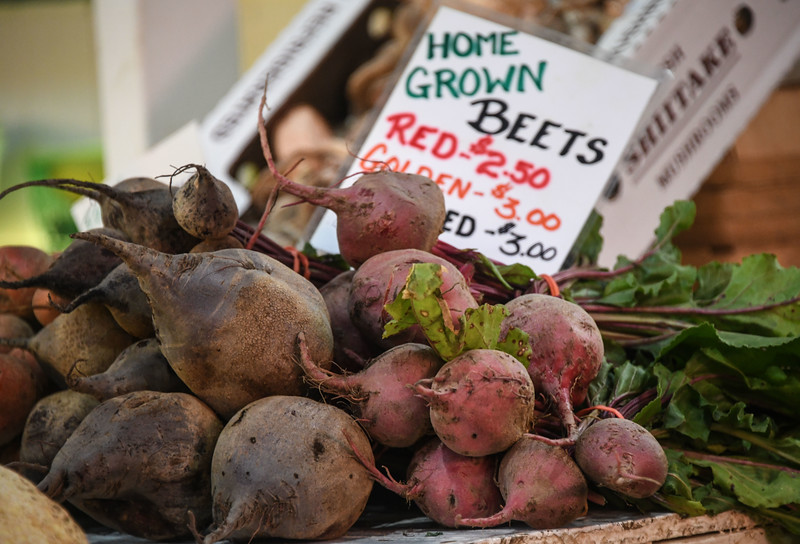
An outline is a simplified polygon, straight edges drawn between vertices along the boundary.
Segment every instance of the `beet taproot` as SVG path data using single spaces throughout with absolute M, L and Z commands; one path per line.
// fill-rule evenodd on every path
M 204 166 L 197 164 L 188 164 L 177 169 L 175 173 L 179 173 L 193 168 L 195 173 L 175 191 L 172 204 L 174 217 L 179 225 L 188 233 L 201 240 L 222 239 L 231 233 L 236 225 L 239 215 L 238 209 L 232 192 L 228 185 L 217 178 Z
M 356 418 L 372 439 L 385 446 L 401 448 L 411 446 L 424 436 L 432 432 L 427 403 L 416 395 L 412 386 L 420 380 L 433 377 L 444 362 L 430 346 L 424 344 L 408 343 L 391 348 L 369 361 L 365 368 L 356 373 L 338 374 L 320 369 L 308 355 L 301 334 L 299 339 L 301 356 L 300 362 L 308 380 L 324 392 L 345 400 L 350 404 Z
M 415 385 L 415 392 L 427 401 L 433 430 L 443 443 L 458 454 L 469 456 L 483 456 L 501 452 L 509 448 L 532 427 L 534 415 L 534 386 L 526 369 L 517 359 L 505 352 L 492 349 L 471 349 L 450 360 L 441 367 L 433 378 L 420 380 Z
M 0 313 L 0 338 L 26 338 L 34 335 L 34 331 L 29 322 L 21 317 L 10 313 Z M 0 354 L 8 352 L 15 348 L 10 346 L 0 344 Z
M 295 182 L 280 173 L 275 166 L 270 148 L 262 115 L 266 102 L 266 88 L 258 110 L 258 127 L 262 150 L 270 171 L 275 178 L 277 190 L 293 195 L 308 203 L 323 207 L 333 212 L 337 219 L 336 231 L 339 255 L 355 269 L 372 256 L 389 251 L 407 249 L 431 250 L 442 232 L 446 215 L 444 196 L 438 185 L 430 178 L 422 175 L 384 170 L 362 174 L 352 185 L 345 187 L 316 187 Z M 269 213 L 269 205 L 264 213 Z
M 6 445 L 19 436 L 23 431 L 28 414 L 40 397 L 42 389 L 40 378 L 29 364 L 10 353 L 0 353 L 0 446 Z
M 511 300 L 504 305 L 508 313 L 503 323 L 504 331 L 514 326 L 529 335 L 531 350 L 528 360 L 528 370 L 538 393 L 542 393 L 553 402 L 556 411 L 566 431 L 568 442 L 573 442 L 576 437 L 577 426 L 573 409 L 585 400 L 590 383 L 597 375 L 604 359 L 604 346 L 599 328 L 590 315 L 578 304 L 546 294 L 525 294 Z
M 133 274 L 129 267 L 126 263 L 122 262 L 112 270 L 95 286 L 85 291 L 64 305 L 54 304 L 61 313 L 69 313 L 81 305 L 90 302 L 102 304 L 110 313 L 118 325 L 132 336 L 143 339 L 153 336 L 155 332 L 152 317 L 152 309 L 146 295 L 140 286 L 137 276 Z
M 369 359 L 378 354 L 374 345 L 365 339 L 362 333 L 354 324 L 351 319 L 348 306 L 352 285 L 352 281 L 355 271 L 351 269 L 339 274 L 319 288 L 328 309 L 334 340 L 334 361 L 342 370 L 355 372 L 363 368 Z
M 66 377 L 76 364 L 84 374 L 89 375 L 105 371 L 113 362 L 122 350 L 137 340 L 120 328 L 106 308 L 102 304 L 87 303 L 68 313 L 61 314 L 50 323 L 40 329 L 32 336 L 24 338 L 0 339 L 0 343 L 29 351 L 41 365 L 42 369 L 53 382 L 62 388 L 66 388 Z
M 48 253 L 36 247 L 23 245 L 9 245 L 0 247 L 0 280 L 7 282 L 18 282 L 45 272 L 53 262 L 53 257 Z M 10 313 L 28 319 L 33 318 L 32 299 L 36 287 L 8 289 L 0 287 L 0 313 Z
M 351 293 L 348 302 L 348 309 L 353 323 L 366 339 L 382 350 L 403 343 L 411 341 L 426 343 L 427 339 L 417 325 L 410 327 L 404 331 L 384 338 L 384 327 L 392 318 L 384 309 L 385 305 L 393 301 L 403 289 L 412 265 L 419 263 L 432 263 L 442 265 L 441 273 L 442 285 L 440 289 L 444 300 L 449 308 L 452 321 L 457 328 L 461 316 L 467 308 L 477 308 L 478 304 L 471 292 L 465 278 L 456 267 L 444 259 L 425 251 L 413 249 L 404 249 L 385 252 L 374 256 L 363 263 L 356 271 L 352 279 Z
M 172 206 L 173 197 L 169 186 L 155 179 L 138 177 L 124 180 L 114 186 L 68 178 L 60 178 L 37 180 L 20 183 L 0 192 L 0 199 L 12 192 L 28 187 L 52 187 L 90 198 L 99 204 L 103 226 L 121 231 L 132 242 L 168 253 L 178 253 L 190 250 L 199 240 L 180 227 L 175 218 Z
M 415 503 L 423 513 L 437 523 L 449 527 L 456 527 L 458 519 L 491 515 L 502 507 L 502 497 L 494 479 L 498 459 L 495 455 L 475 457 L 457 454 L 445 446 L 440 439 L 434 437 L 420 445 L 414 452 L 408 465 L 406 483 L 401 483 L 380 472 L 374 464 L 364 457 L 356 446 L 352 445 L 356 457 L 367 469 L 374 480 L 387 489 Z
M 211 469 L 214 523 L 205 536 L 195 535 L 198 542 L 210 544 L 226 539 L 246 541 L 257 538 L 277 538 L 303 540 L 320 540 L 337 538 L 345 534 L 361 515 L 366 507 L 373 483 L 366 469 L 354 457 L 347 440 L 357 445 L 373 463 L 372 451 L 367 437 L 352 417 L 340 409 L 305 397 L 276 395 L 255 401 L 244 407 L 230 419 L 220 434 L 214 453 Z
M 12 289 L 29 288 L 46 288 L 65 298 L 72 298 L 95 286 L 113 269 L 121 262 L 119 257 L 106 249 L 82 240 L 72 240 L 67 248 L 58 255 L 47 269 L 41 273 L 18 281 L 0 281 L 0 288 Z M 125 240 L 125 234 L 115 229 L 103 228 L 89 230 L 90 231 Z
M 33 483 L 23 476 L 11 469 L 0 465 L 0 527 L 2 527 L 2 541 L 8 543 L 69 544 L 89 544 L 88 537 L 82 528 L 65 508 L 39 491 Z
M 21 438 L 19 460 L 23 466 L 21 472 L 30 479 L 38 483 L 48 471 L 55 456 L 72 433 L 91 410 L 99 405 L 99 401 L 92 396 L 66 389 L 53 392 L 39 399 L 30 411 L 25 422 Z
M 492 515 L 481 518 L 461 518 L 456 521 L 458 526 L 495 527 L 515 520 L 523 522 L 535 529 L 560 528 L 585 514 L 588 508 L 588 485 L 582 472 L 564 448 L 548 444 L 529 436 L 524 436 L 503 454 L 497 473 L 497 481 L 505 504 L 502 509 Z
M 68 502 L 104 526 L 136 536 L 153 540 L 165 540 L 188 536 L 189 511 L 204 524 L 211 521 L 211 500 L 210 467 L 215 445 L 223 425 L 217 416 L 206 404 L 190 394 L 138 391 L 108 399 L 89 412 L 69 437 L 53 459 L 49 473 L 37 484 L 40 490 L 57 502 Z
M 51 290 L 46 288 L 37 288 L 32 298 L 32 305 L 35 320 L 42 326 L 46 325 L 53 321 L 61 312 L 59 307 L 70 303 L 70 299 L 57 294 Z
M 68 387 L 72 390 L 90 395 L 101 401 L 130 392 L 143 390 L 169 392 L 188 392 L 187 388 L 174 372 L 162 353 L 157 339 L 151 338 L 138 341 L 125 348 L 105 371 L 91 375 L 81 375 L 77 372 L 70 372 L 66 378 Z
M 226 419 L 254 400 L 273 394 L 302 394 L 307 391 L 302 370 L 296 363 L 297 353 L 296 339 L 298 332 L 304 332 L 310 356 L 321 365 L 330 364 L 333 352 L 333 339 L 326 307 L 318 289 L 308 280 L 269 256 L 255 251 L 230 249 L 209 253 L 167 254 L 142 246 L 84 232 L 77 235 L 109 248 L 121 257 L 137 277 L 150 302 L 156 334 L 162 352 L 175 372 L 191 391 Z
M 593 422 L 579 434 L 575 444 L 575 460 L 588 478 L 597 484 L 632 498 L 640 499 L 650 497 L 662 487 L 666 480 L 668 469 L 668 462 L 665 452 L 656 438 L 645 428 L 632 420 L 621 418 L 607 418 Z

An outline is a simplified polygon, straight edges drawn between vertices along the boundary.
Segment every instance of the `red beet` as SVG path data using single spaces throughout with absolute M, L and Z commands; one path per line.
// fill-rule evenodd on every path
M 255 401 L 244 407 L 229 420 L 220 434 L 214 452 L 210 471 L 213 503 L 213 524 L 205 535 L 195 534 L 197 543 L 212 544 L 223 540 L 240 542 L 261 541 L 268 538 L 302 540 L 326 540 L 342 537 L 364 512 L 373 484 L 367 472 L 353 456 L 347 440 L 372 456 L 368 438 L 349 414 L 333 406 L 298 396 L 273 395 Z
M 279 178 L 279 189 L 310 203 L 324 207 L 334 212 L 337 217 L 337 238 L 340 254 L 352 267 L 357 267 L 372 256 L 386 251 L 411 248 L 430 251 L 442 231 L 446 212 L 443 194 L 434 181 L 427 177 L 415 174 L 387 171 L 378 171 L 365 174 L 358 178 L 353 185 L 345 188 L 319 188 L 295 183 L 283 177 Z
M 534 388 L 530 377 L 525 368 L 517 359 L 505 352 L 491 349 L 474 349 L 465 352 L 447 362 L 432 379 L 422 380 L 416 384 L 416 392 L 427 400 L 430 406 L 430 418 L 435 433 L 449 448 L 460 454 L 470 456 L 481 456 L 501 452 L 512 446 L 532 426 L 534 411 Z
M 151 306 L 136 277 L 126 263 L 122 262 L 112 270 L 95 286 L 85 291 L 64 305 L 55 305 L 63 313 L 69 313 L 81 305 L 92 302 L 104 305 L 121 328 L 136 338 L 146 338 L 154 336 L 154 331 Z
M 26 279 L 43 273 L 52 263 L 53 257 L 42 250 L 31 246 L 1 246 L 0 251 L 0 280 L 14 282 Z M 0 313 L 10 313 L 28 319 L 33 319 L 32 298 L 36 287 L 10 289 L 0 287 Z
M 619 418 L 609 418 L 594 422 L 579 435 L 575 445 L 575 459 L 586 476 L 597 484 L 634 498 L 644 498 L 649 497 L 659 490 L 666 480 L 668 469 L 668 461 L 663 449 L 655 437 L 645 428 L 631 420 Z
M 380 485 L 408 500 L 413 500 L 423 513 L 438 523 L 448 527 L 455 527 L 457 519 L 490 515 L 500 509 L 502 499 L 494 478 L 497 461 L 495 456 L 470 457 L 457 454 L 448 448 L 437 438 L 432 438 L 415 451 L 408 466 L 406 484 L 400 483 L 380 472 L 373 462 L 363 457 L 356 447 L 351 444 L 356 456 Z
M 431 431 L 427 405 L 424 400 L 416 396 L 413 387 L 417 381 L 434 376 L 443 362 L 432 348 L 424 344 L 408 343 L 390 349 L 370 361 L 366 367 L 358 373 L 346 375 L 338 375 L 320 368 L 309 358 L 300 333 L 301 363 L 308 378 L 324 392 L 337 394 L 352 404 L 358 420 L 373 440 L 390 447 L 409 447 Z
M 599 328 L 590 315 L 578 305 L 557 297 L 541 294 L 526 294 L 513 299 L 504 305 L 509 313 L 503 323 L 504 330 L 515 327 L 527 333 L 530 338 L 531 352 L 528 369 L 537 391 L 543 393 L 551 399 L 568 435 L 567 441 L 574 441 L 577 428 L 572 408 L 585 400 L 590 383 L 597 375 L 604 357 L 604 346 Z
M 338 366 L 345 370 L 354 372 L 362 369 L 368 360 L 376 354 L 374 346 L 364 338 L 361 332 L 352 322 L 348 308 L 348 303 L 351 291 L 354 270 L 350 270 L 337 275 L 318 289 L 322 295 L 329 313 L 334 340 L 334 360 Z
M 559 528 L 585 514 L 588 507 L 588 485 L 578 466 L 563 448 L 545 443 L 533 437 L 525 436 L 504 454 L 498 470 L 498 483 L 505 503 L 504 507 L 493 515 L 482 518 L 462 518 L 456 521 L 459 525 L 478 527 L 495 527 L 514 520 L 521 521 L 536 529 Z
M 457 268 L 447 261 L 428 252 L 414 249 L 388 251 L 370 258 L 357 269 L 353 277 L 348 307 L 352 322 L 368 340 L 383 349 L 410 341 L 426 343 L 427 339 L 417 326 L 410 327 L 402 332 L 383 339 L 384 326 L 393 318 L 383 309 L 385 305 L 393 301 L 402 290 L 413 264 L 420 263 L 436 263 L 442 266 L 441 276 L 442 282 L 441 293 L 450 310 L 450 316 L 456 329 L 461 315 L 469 308 L 477 308 L 478 304 L 471 292 L 465 278 Z

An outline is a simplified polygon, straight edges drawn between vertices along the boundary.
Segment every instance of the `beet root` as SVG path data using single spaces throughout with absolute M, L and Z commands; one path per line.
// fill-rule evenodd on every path
M 389 171 L 377 171 L 362 175 L 351 186 L 344 188 L 325 188 L 313 187 L 293 182 L 283 177 L 279 177 L 279 189 L 311 203 L 324 207 L 334 212 L 337 217 L 337 237 L 340 255 L 355 269 L 372 256 L 388 251 L 407 249 L 431 250 L 442 231 L 446 212 L 443 193 L 433 180 L 422 175 Z
M 663 449 L 655 437 L 646 429 L 634 421 L 620 418 L 609 418 L 595 421 L 580 433 L 575 445 L 575 459 L 586 476 L 592 481 L 599 485 L 633 498 L 647 498 L 659 490 L 666 480 L 668 469 L 668 461 Z
M 67 501 L 103 525 L 136 536 L 153 540 L 165 540 L 190 535 L 187 512 L 191 511 L 203 524 L 211 521 L 210 467 L 215 444 L 223 424 L 210 408 L 195 397 L 187 394 L 140 391 L 113 398 L 97 406 L 83 419 L 55 456 L 49 472 L 38 484 L 39 489 L 58 502 Z
M 427 403 L 415 394 L 413 385 L 420 380 L 433 377 L 444 362 L 431 347 L 423 344 L 409 343 L 391 348 L 371 360 L 363 370 L 354 374 L 338 375 L 320 368 L 308 357 L 301 337 L 301 364 L 309 380 L 326 393 L 334 393 L 351 403 L 358 421 L 373 440 L 388 447 L 409 447 L 432 431 Z
M 123 232 L 130 241 L 168 253 L 178 253 L 190 250 L 199 240 L 180 227 L 175 218 L 172 207 L 173 196 L 169 186 L 154 179 L 137 177 L 124 180 L 113 186 L 97 183 L 65 178 L 34 180 L 18 184 L 7 189 L 0 193 L 0 199 L 12 192 L 23 188 L 36 186 L 57 188 L 92 199 L 99 204 L 103 226 Z
M 0 354 L 0 446 L 8 444 L 23 432 L 27 415 L 39 399 L 42 388 L 40 378 L 32 367 L 28 363 L 13 355 L 13 352 Z
M 515 298 L 505 304 L 508 314 L 503 323 L 504 330 L 515 327 L 529 334 L 531 350 L 528 369 L 537 391 L 551 399 L 566 430 L 568 441 L 575 441 L 577 428 L 573 408 L 585 400 L 590 383 L 596 377 L 604 358 L 604 348 L 601 334 L 597 325 L 589 314 L 579 305 L 554 296 L 541 294 L 527 294 Z
M 42 471 L 24 470 L 26 477 L 37 482 L 45 475 L 57 453 L 72 433 L 91 410 L 99 405 L 99 401 L 91 396 L 69 390 L 61 390 L 42 397 L 29 412 L 21 438 L 19 459 L 25 465 L 42 467 Z
M 13 289 L 26 288 L 46 288 L 65 298 L 72 298 L 95 286 L 113 269 L 121 263 L 120 259 L 110 251 L 83 240 L 73 240 L 65 250 L 59 254 L 48 268 L 41 273 L 16 282 L 0 281 L 0 287 Z M 91 231 L 121 239 L 125 239 L 125 235 L 118 230 L 107 228 L 91 229 Z
M 363 263 L 356 271 L 353 277 L 348 307 L 352 322 L 361 332 L 365 339 L 382 349 L 410 341 L 427 343 L 427 339 L 417 325 L 411 327 L 400 333 L 384 338 L 384 327 L 392 318 L 384 309 L 385 305 L 394 301 L 404 287 L 412 265 L 419 263 L 433 263 L 442 265 L 441 274 L 442 284 L 440 289 L 444 300 L 450 310 L 450 316 L 455 327 L 458 328 L 459 319 L 468 308 L 477 308 L 478 304 L 471 292 L 466 280 L 459 270 L 449 262 L 428 252 L 414 249 L 405 249 L 386 252 L 375 256 Z
M 579 467 L 562 447 L 550 445 L 532 437 L 524 436 L 503 455 L 498 469 L 497 480 L 505 504 L 501 510 L 490 516 L 482 518 L 462 518 L 456 521 L 459 526 L 486 527 L 495 527 L 514 520 L 523 522 L 535 529 L 559 528 L 585 514 L 588 508 L 588 485 Z
M 406 483 L 401 483 L 382 473 L 353 446 L 354 453 L 378 483 L 387 489 L 415 503 L 423 513 L 437 523 L 449 527 L 456 527 L 457 520 L 463 517 L 470 518 L 490 515 L 501 508 L 502 498 L 494 479 L 497 462 L 496 456 L 469 457 L 458 454 L 449 449 L 437 438 L 431 438 L 419 447 L 413 454 L 408 466 Z
M 348 438 L 374 462 L 368 438 L 353 419 L 341 409 L 303 397 L 277 395 L 257 400 L 240 410 L 227 424 L 219 436 L 211 468 L 214 524 L 206 536 L 195 535 L 199 543 L 211 544 L 224 539 L 247 540 L 266 537 L 315 540 L 336 538 L 346 533 L 364 511 L 373 483 L 364 467 L 355 459 L 347 442 Z
M 334 340 L 334 360 L 341 369 L 354 372 L 362 369 L 368 360 L 377 354 L 374 345 L 365 339 L 361 332 L 353 323 L 351 319 L 348 306 L 353 278 L 355 271 L 351 269 L 336 276 L 319 288 L 328 309 Z
M 34 335 L 34 331 L 28 321 L 14 314 L 8 313 L 0 313 L 0 338 L 26 338 Z M 0 354 L 9 352 L 14 348 L 10 346 L 0 345 Z
M 189 389 L 226 419 L 250 402 L 272 394 L 303 394 L 308 390 L 297 362 L 296 336 L 303 331 L 312 360 L 330 365 L 333 351 L 333 339 L 326 306 L 317 288 L 302 276 L 269 256 L 255 251 L 230 249 L 209 253 L 164 254 L 145 247 L 104 237 L 77 233 L 78 237 L 85 236 L 119 254 L 137 277 L 151 304 L 156 334 L 163 353 L 172 368 Z
M 457 453 L 468 456 L 483 456 L 501 452 L 512 446 L 532 426 L 534 414 L 534 389 L 531 379 L 524 366 L 515 358 L 506 352 L 490 349 L 473 349 L 465 352 L 447 362 L 432 379 L 420 380 L 415 387 L 416 392 L 429 403 L 431 421 L 434 431 L 444 444 Z
M 104 372 L 82 377 L 73 372 L 66 377 L 68 387 L 72 390 L 90 395 L 102 402 L 116 396 L 135 391 L 188 392 L 187 388 L 174 372 L 161 352 L 159 343 L 154 337 L 136 342 L 125 348 Z
M 176 173 L 192 168 L 196 171 L 175 193 L 173 199 L 173 211 L 176 221 L 186 232 L 199 239 L 203 240 L 224 238 L 232 232 L 239 217 L 237 206 L 231 190 L 225 183 L 215 177 L 203 166 L 196 164 L 189 164 L 178 169 Z
M 85 291 L 64 305 L 55 305 L 63 313 L 69 313 L 79 306 L 88 302 L 95 302 L 104 305 L 121 328 L 136 338 L 147 338 L 154 335 L 154 331 L 152 319 L 152 310 L 145 294 L 140 287 L 137 277 L 133 274 L 127 264 L 122 262 L 112 270 L 95 286 Z
M 45 272 L 52 263 L 53 257 L 44 251 L 32 246 L 1 246 L 0 251 L 0 280 L 7 282 L 18 282 Z M 10 313 L 26 319 L 33 318 L 32 299 L 36 287 L 27 288 L 0 288 L 0 313 Z
M 86 376 L 105 371 L 113 362 L 120 352 L 136 340 L 119 327 L 107 309 L 102 304 L 86 303 L 70 313 L 61 314 L 49 324 L 41 328 L 32 336 L 26 338 L 0 339 L 0 343 L 22 348 L 32 353 L 47 376 L 62 388 L 66 387 L 66 376 L 77 366 Z

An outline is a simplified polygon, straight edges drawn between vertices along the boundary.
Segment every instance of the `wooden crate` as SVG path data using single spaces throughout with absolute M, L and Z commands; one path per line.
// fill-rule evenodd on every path
M 789 544 L 793 541 L 789 535 L 759 526 L 752 518 L 740 512 L 733 511 L 725 512 L 713 517 L 707 516 L 684 518 L 672 513 L 645 515 L 624 511 L 611 511 L 599 509 L 563 528 L 548 530 L 534 530 L 519 522 L 490 529 L 454 529 L 444 528 L 423 517 L 394 520 L 369 519 L 354 526 L 344 537 L 327 542 L 331 544 L 658 544 Z M 145 544 L 150 541 L 113 532 L 104 534 L 89 534 L 90 544 Z M 188 540 L 175 544 L 194 544 Z
M 738 262 L 747 255 L 765 252 L 775 254 L 782 266 L 800 266 L 800 244 L 797 239 L 800 234 L 800 86 L 788 86 L 777 89 L 738 139 L 733 147 L 705 181 L 693 199 L 697 206 L 697 217 L 694 226 L 675 240 L 682 251 L 685 263 L 699 265 L 714 260 L 724 262 Z

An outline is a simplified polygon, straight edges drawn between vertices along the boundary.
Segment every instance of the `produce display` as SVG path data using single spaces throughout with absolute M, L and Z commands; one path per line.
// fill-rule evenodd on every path
M 594 233 L 576 250 L 572 265 L 551 276 L 540 276 L 525 265 L 493 262 L 474 250 L 451 247 L 435 238 L 443 220 L 443 202 L 429 197 L 426 180 L 384 172 L 366 175 L 350 189 L 291 190 L 294 195 L 321 206 L 365 213 L 338 221 L 361 226 L 336 232 L 344 248 L 357 231 L 356 253 L 330 256 L 278 245 L 259 230 L 271 220 L 268 205 L 257 228 L 235 216 L 230 191 L 201 165 L 184 166 L 195 173 L 184 186 L 137 178 L 107 189 L 77 180 L 38 180 L 11 187 L 0 196 L 35 185 L 87 194 L 105 205 L 104 228 L 74 233 L 74 244 L 58 255 L 42 255 L 32 248 L 0 247 L 2 437 L 8 466 L 38 485 L 38 492 L 106 527 L 149 540 L 192 538 L 201 543 L 274 537 L 305 540 L 332 539 L 344 536 L 370 507 L 374 481 L 444 527 L 468 529 L 518 522 L 532 528 L 560 528 L 598 508 L 608 507 L 698 515 L 736 509 L 800 535 L 800 451 L 796 400 L 800 386 L 800 270 L 781 267 L 771 255 L 754 255 L 739 264 L 682 265 L 671 238 L 692 224 L 694 207 L 679 201 L 664 211 L 653 249 L 635 261 L 621 257 L 615 269 L 601 269 L 593 262 L 602 240 Z M 297 185 L 277 171 L 261 120 L 261 146 L 279 191 Z M 33 300 L 37 290 L 46 290 L 51 319 L 37 321 Z M 403 461 L 405 483 L 383 466 L 382 458 L 393 454 Z
M 332 187 L 331 167 L 310 173 L 275 159 L 262 116 L 266 92 L 257 113 L 261 149 L 268 171 L 260 177 L 257 214 L 239 213 L 229 189 L 201 164 L 182 165 L 164 180 L 139 177 L 111 186 L 73 179 L 30 180 L 0 192 L 0 197 L 30 187 L 47 187 L 88 197 L 100 204 L 103 227 L 74 233 L 71 245 L 58 255 L 23 246 L 0 246 L 0 463 L 0 520 L 23 520 L 53 542 L 86 542 L 78 521 L 154 541 L 194 540 L 198 542 L 341 539 L 373 509 L 393 508 L 396 517 L 420 513 L 442 527 L 467 530 L 513 524 L 521 530 L 562 528 L 598 509 L 703 516 L 736 509 L 783 533 L 800 536 L 800 269 L 782 267 L 772 254 L 755 254 L 735 264 L 684 265 L 673 238 L 693 225 L 693 202 L 678 201 L 663 211 L 651 250 L 636 258 L 620 257 L 612 269 L 598 266 L 601 217 L 593 215 L 566 268 L 545 276 L 525 265 L 493 261 L 474 249 L 453 247 L 439 240 L 446 214 L 440 189 L 427 177 L 383 170 L 361 175 L 349 188 Z M 330 255 L 273 240 L 269 232 L 298 233 L 274 223 L 301 203 L 335 211 L 340 254 Z M 368 110 L 425 0 L 397 16 L 396 41 L 351 80 L 352 101 Z M 537 2 L 505 2 L 509 10 L 533 10 Z M 180 172 L 192 174 L 180 187 L 171 182 Z M 334 137 L 314 120 L 315 132 Z

